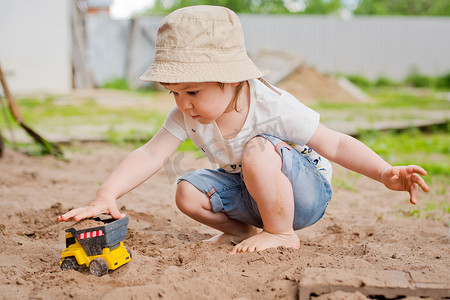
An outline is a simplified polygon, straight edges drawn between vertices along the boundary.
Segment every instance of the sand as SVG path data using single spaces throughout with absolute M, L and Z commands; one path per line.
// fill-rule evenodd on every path
M 431 282 L 450 283 L 450 271 L 448 214 L 437 211 L 431 216 L 409 216 L 408 211 L 415 209 L 408 203 L 407 194 L 390 191 L 380 184 L 335 166 L 334 177 L 340 178 L 334 189 L 334 196 L 323 219 L 313 226 L 297 232 L 301 241 L 300 250 L 277 248 L 249 254 L 229 255 L 232 245 L 213 246 L 199 242 L 217 232 L 190 219 L 177 210 L 174 200 L 176 176 L 190 169 L 210 166 L 209 162 L 192 154 L 179 154 L 150 180 L 118 201 L 120 209 L 131 217 L 125 242 L 133 254 L 133 261 L 102 277 L 96 277 L 85 271 L 61 271 L 58 262 L 65 245 L 64 230 L 73 223 L 58 223 L 55 217 L 71 208 L 80 206 L 90 201 L 99 185 L 129 151 L 106 144 L 81 144 L 65 150 L 68 161 L 56 160 L 51 157 L 31 157 L 6 149 L 0 165 L 0 299 L 219 299 L 297 299 L 302 272 L 307 268 L 352 269 L 363 270 L 369 274 L 374 270 L 396 270 L 413 273 Z M 432 181 L 432 192 L 419 194 L 422 201 L 448 201 L 448 187 L 445 182 Z M 360 293 L 338 291 L 331 294 L 320 295 L 320 299 L 367 299 Z
M 72 227 L 77 230 L 92 228 L 103 226 L 105 225 L 105 223 L 100 221 L 97 221 L 91 218 L 87 219 L 84 219 L 77 222 L 67 227 Z M 71 223 L 73 223 L 72 221 Z
M 279 83 L 276 85 L 280 88 L 287 91 L 306 104 L 312 104 L 320 102 L 335 103 L 346 103 L 363 102 L 367 100 L 368 96 L 361 91 L 354 92 L 358 89 L 355 86 L 349 87 L 350 83 L 344 86 L 340 84 L 338 78 L 327 74 L 321 73 L 312 67 L 304 65 L 294 71 Z

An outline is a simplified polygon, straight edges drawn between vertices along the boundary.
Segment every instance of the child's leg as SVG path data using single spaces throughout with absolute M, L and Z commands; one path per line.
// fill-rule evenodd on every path
M 282 161 L 271 142 L 262 137 L 255 137 L 247 145 L 242 160 L 242 170 L 246 186 L 253 199 L 256 201 L 264 226 L 262 232 L 245 240 L 234 247 L 232 253 L 245 252 L 251 252 L 279 246 L 283 246 L 291 248 L 299 248 L 300 244 L 298 236 L 293 229 L 294 207 L 294 202 L 292 186 L 289 180 L 282 172 Z
M 188 216 L 201 223 L 223 232 L 206 241 L 219 244 L 227 243 L 231 241 L 239 242 L 257 233 L 257 229 L 254 227 L 234 219 L 229 218 L 225 213 L 219 212 L 213 212 L 211 202 L 207 195 L 199 190 L 189 182 L 182 179 L 177 185 L 176 198 L 176 203 L 179 209 Z

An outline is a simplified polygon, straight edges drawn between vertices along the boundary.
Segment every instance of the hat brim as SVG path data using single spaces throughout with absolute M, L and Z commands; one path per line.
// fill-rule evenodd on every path
M 144 74 L 140 78 L 140 80 L 145 81 L 168 83 L 197 82 L 216 82 L 229 83 L 240 82 L 261 77 L 265 74 L 260 71 L 252 61 L 249 58 L 248 60 L 223 63 L 210 62 L 206 63 L 186 63 L 178 62 L 154 61 Z

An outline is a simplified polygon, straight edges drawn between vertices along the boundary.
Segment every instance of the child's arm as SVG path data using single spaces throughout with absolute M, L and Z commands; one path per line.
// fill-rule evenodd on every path
M 356 139 L 350 136 L 329 129 L 320 123 L 318 127 L 308 143 L 309 146 L 323 156 L 353 171 L 360 173 L 380 182 L 390 189 L 400 191 L 408 191 L 410 195 L 410 202 L 415 205 L 417 202 L 418 185 L 425 191 L 430 190 L 423 178 L 418 175 L 426 175 L 426 171 L 419 166 L 414 165 L 393 167 L 368 147 Z
M 182 142 L 177 138 L 162 127 L 149 142 L 129 154 L 110 175 L 106 181 L 102 184 L 93 200 L 85 206 L 74 209 L 58 217 L 58 221 L 68 221 L 72 219 L 77 221 L 86 218 L 95 217 L 102 213 L 108 213 L 113 217 L 117 219 L 124 217 L 125 215 L 120 213 L 116 204 L 116 200 L 125 194 L 141 184 L 157 172 L 176 150 Z

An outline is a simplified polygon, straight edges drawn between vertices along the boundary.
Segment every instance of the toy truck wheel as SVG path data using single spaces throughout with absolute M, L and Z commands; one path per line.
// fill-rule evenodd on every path
M 91 273 L 92 274 L 96 276 L 100 277 L 104 275 L 108 272 L 108 265 L 105 259 L 99 257 L 90 262 L 89 269 Z
M 78 270 L 79 266 L 75 258 L 73 257 L 66 257 L 64 261 L 62 262 L 61 267 L 62 270 Z
M 126 245 L 125 248 L 128 253 L 130 257 L 131 260 L 132 257 L 132 253 L 128 247 Z

